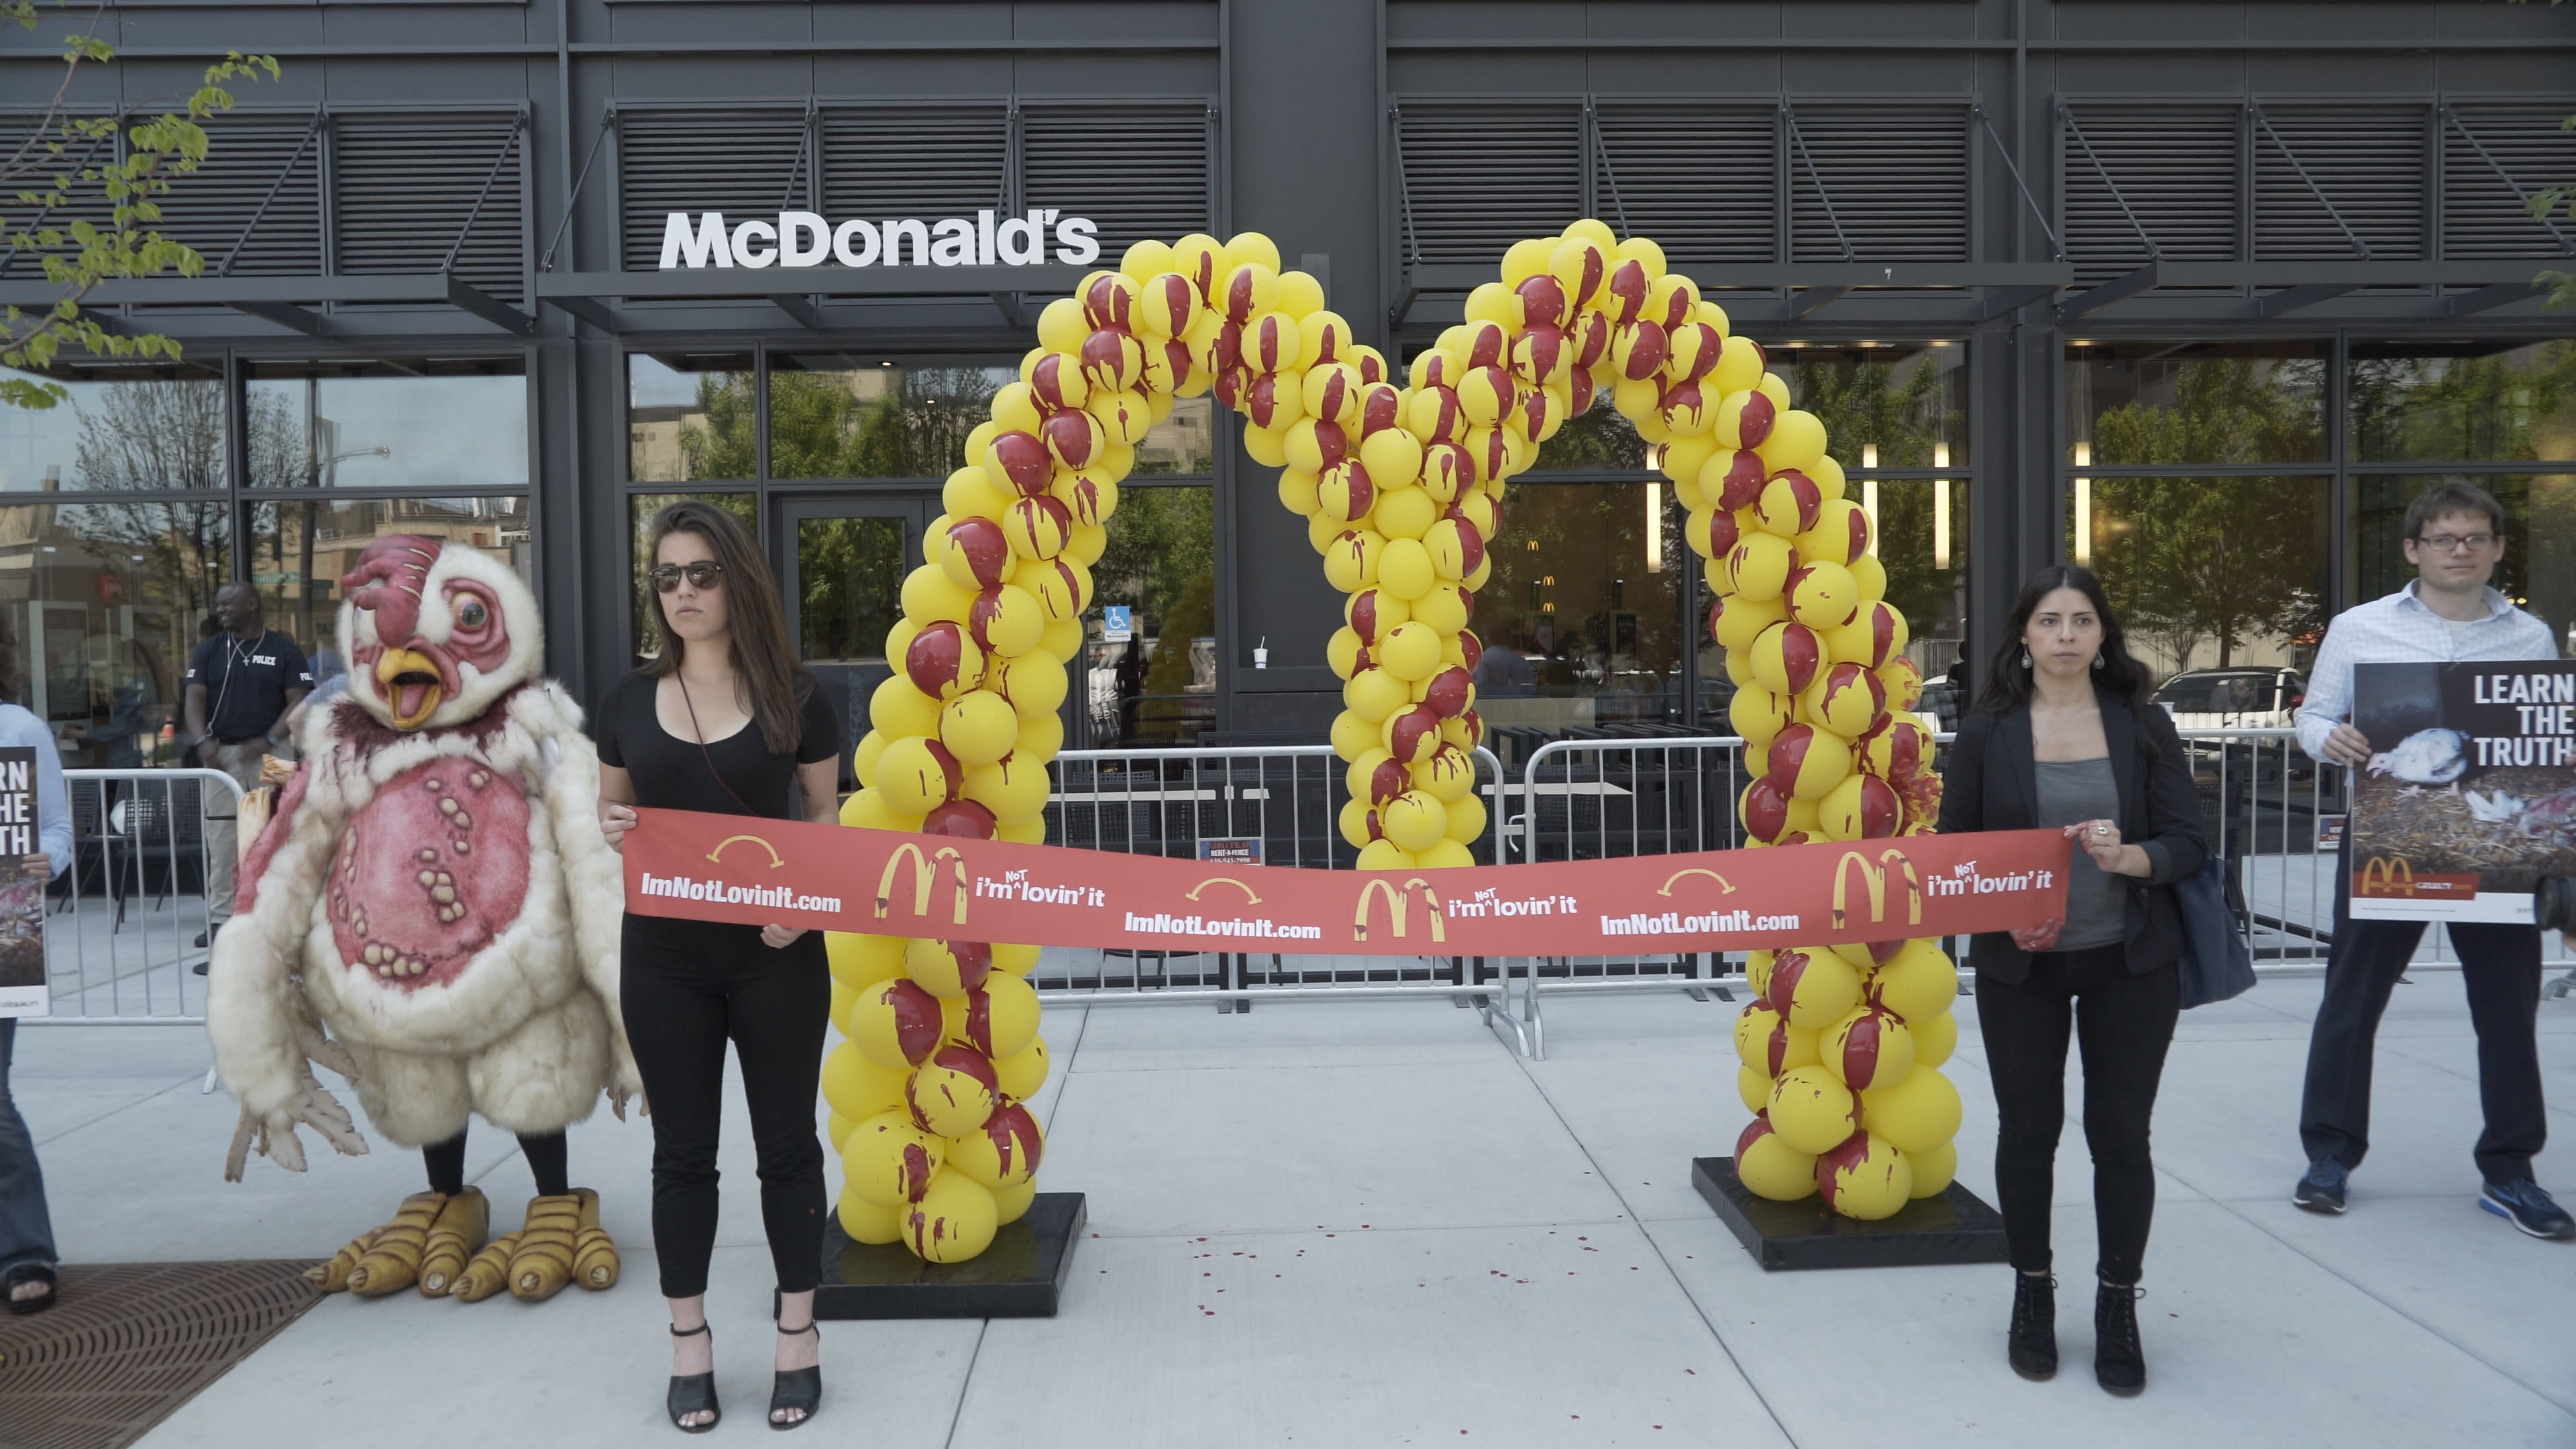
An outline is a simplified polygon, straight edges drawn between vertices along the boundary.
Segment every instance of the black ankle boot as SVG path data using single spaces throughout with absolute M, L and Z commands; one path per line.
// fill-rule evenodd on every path
M 2059 1357 L 2054 1328 L 2054 1276 L 2015 1272 L 2016 1287 L 2008 1336 L 2008 1355 L 2012 1368 L 2024 1378 L 2042 1382 L 2053 1377 L 2058 1367 Z
M 2134 1305 L 2140 1291 L 2136 1287 L 2101 1284 L 2097 1294 L 2096 1323 L 2097 1344 L 2096 1363 L 2097 1380 L 2106 1391 L 2121 1396 L 2134 1396 L 2142 1391 L 2145 1381 L 2145 1369 Z

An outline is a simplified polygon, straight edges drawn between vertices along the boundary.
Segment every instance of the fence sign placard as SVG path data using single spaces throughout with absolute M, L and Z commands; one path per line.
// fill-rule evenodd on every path
M 1554 863 L 1366 872 L 1236 864 L 645 808 L 623 850 L 628 908 L 642 914 L 900 936 L 1045 945 L 1320 954 L 1509 957 L 1715 951 L 1909 939 L 2025 928 L 2062 916 L 2070 844 L 2059 830 L 1985 832 Z
M 1263 859 L 1262 840 L 1258 837 L 1237 838 L 1197 838 L 1196 843 L 1196 857 L 1199 861 L 1233 865 L 1260 865 Z
M 45 960 L 45 883 L 25 862 L 41 851 L 36 782 L 36 751 L 31 747 L 0 747 L 0 1018 L 49 1015 L 50 1001 Z
M 2355 724 L 2375 752 L 2354 778 L 2348 822 L 2351 910 L 2354 918 L 2532 922 L 2535 885 L 2547 877 L 2576 877 L 2576 661 L 2359 664 L 2355 670 Z

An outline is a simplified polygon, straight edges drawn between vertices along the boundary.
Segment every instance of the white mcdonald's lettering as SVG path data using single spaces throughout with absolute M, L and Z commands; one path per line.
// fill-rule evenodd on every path
M 1001 216 L 992 209 L 979 210 L 973 218 L 845 220 L 836 225 L 813 211 L 787 211 L 728 224 L 723 212 L 667 212 L 659 269 L 814 267 L 832 261 L 847 267 L 888 266 L 1035 266 L 1049 262 L 1049 234 L 1054 238 L 1053 261 L 1068 265 L 1086 265 L 1101 256 L 1095 221 L 1053 208 L 1035 208 L 1019 216 Z

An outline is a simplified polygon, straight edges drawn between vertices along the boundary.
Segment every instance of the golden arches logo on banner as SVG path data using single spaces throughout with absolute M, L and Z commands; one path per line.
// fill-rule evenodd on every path
M 891 853 L 882 871 L 875 902 L 874 918 L 887 919 L 895 897 L 894 885 L 900 867 L 908 861 L 913 867 L 913 914 L 929 917 L 941 862 L 951 866 L 954 893 L 952 925 L 964 926 L 968 919 L 970 892 L 963 856 L 953 847 L 940 847 L 934 856 L 925 854 L 920 847 L 908 841 Z
M 1907 906 L 1906 925 L 1920 925 L 1923 914 L 1924 890 L 1917 868 L 1901 849 L 1891 847 L 1882 852 L 1879 863 L 1874 863 L 1858 851 L 1846 851 L 1836 863 L 1830 920 L 1834 930 L 1844 930 L 1849 922 L 1849 887 L 1855 868 L 1864 887 L 1871 925 L 1886 921 L 1889 865 L 1900 867 L 1899 877 Z
M 768 854 L 770 869 L 783 868 L 785 860 L 770 842 L 757 835 L 739 834 L 726 838 L 710 850 L 706 857 L 711 862 L 720 863 L 723 851 L 728 847 L 737 843 L 749 843 L 758 845 Z
M 1445 943 L 1445 915 L 1436 888 L 1420 877 L 1409 878 L 1400 888 L 1385 877 L 1370 879 L 1359 896 L 1354 915 L 1353 938 L 1356 943 L 1368 940 L 1368 918 L 1372 902 L 1382 894 L 1387 904 L 1391 935 L 1397 940 L 1406 937 L 1408 905 L 1417 890 L 1422 894 L 1432 942 Z

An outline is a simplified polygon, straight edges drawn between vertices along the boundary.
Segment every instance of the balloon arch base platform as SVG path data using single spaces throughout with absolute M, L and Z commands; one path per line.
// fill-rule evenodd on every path
M 1994 1208 L 1954 1181 L 1935 1196 L 1914 1200 L 1890 1217 L 1867 1222 L 1835 1213 L 1818 1196 L 1787 1202 L 1758 1197 L 1739 1180 L 1734 1158 L 1693 1158 L 1692 1184 L 1749 1253 L 1766 1270 L 1898 1267 L 1994 1263 L 2008 1261 L 2002 1220 Z
M 1074 1246 L 1087 1223 L 1086 1200 L 1082 1193 L 1038 1193 L 1025 1216 L 998 1229 L 989 1248 L 969 1261 L 944 1264 L 926 1261 L 899 1243 L 872 1245 L 854 1242 L 836 1220 L 826 1224 L 820 1282 L 816 1291 L 815 1317 L 832 1320 L 1055 1317 L 1070 1270 Z

